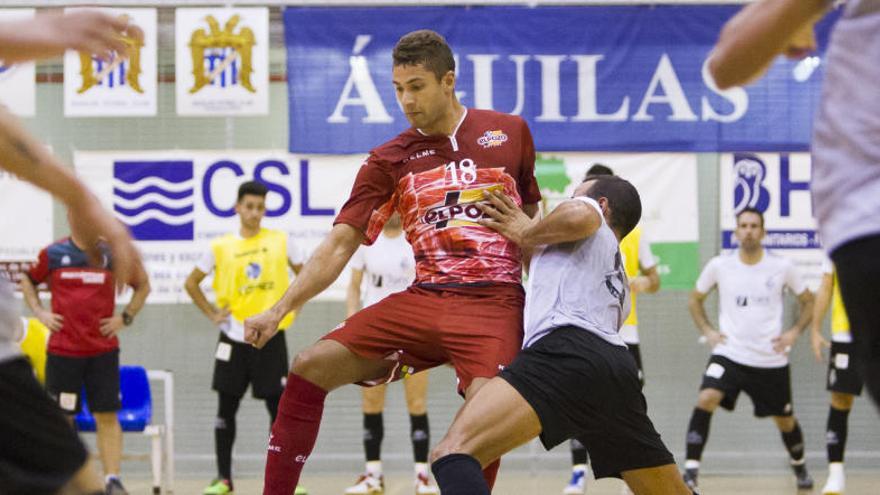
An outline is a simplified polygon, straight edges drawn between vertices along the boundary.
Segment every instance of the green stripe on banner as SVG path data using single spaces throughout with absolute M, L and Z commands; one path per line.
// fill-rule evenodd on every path
M 658 262 L 658 272 L 661 278 L 661 289 L 693 289 L 699 273 L 699 246 L 697 242 L 651 242 L 651 250 Z

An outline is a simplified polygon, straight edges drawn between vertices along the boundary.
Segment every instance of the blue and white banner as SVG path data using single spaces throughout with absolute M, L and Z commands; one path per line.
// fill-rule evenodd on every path
M 174 151 L 74 152 L 74 162 L 77 173 L 130 230 L 144 256 L 153 289 L 149 303 L 191 303 L 183 288 L 183 284 L 201 254 L 207 250 L 210 239 L 239 230 L 240 222 L 234 211 L 238 186 L 243 182 L 255 179 L 266 183 L 269 189 L 264 227 L 285 230 L 306 252 L 311 252 L 331 229 L 333 220 L 347 197 L 364 155 L 320 156 L 291 155 L 282 150 L 250 151 Z M 348 282 L 348 270 L 322 297 L 343 300 Z M 207 280 L 202 287 L 208 292 L 211 283 Z
M 36 112 L 36 71 L 34 62 L 27 62 L 15 64 L 8 64 L 0 59 L 0 105 L 4 105 L 14 114 L 26 117 L 33 117 Z M 33 17 L 35 9 L 0 9 L 0 22 L 8 22 Z
M 141 29 L 144 34 L 143 40 L 130 37 L 121 38 L 128 48 L 128 55 L 124 58 L 115 53 L 108 59 L 102 59 L 91 53 L 72 51 L 66 51 L 64 58 L 64 112 L 67 117 L 140 116 L 155 116 L 157 112 L 158 89 L 157 84 L 157 10 L 145 8 L 119 9 L 101 9 L 110 15 L 127 17 L 130 23 Z
M 799 63 L 779 60 L 764 79 L 750 87 L 719 91 L 705 69 L 705 61 L 724 24 L 740 6 L 575 6 L 565 7 L 287 8 L 284 13 L 288 58 L 290 151 L 317 153 L 364 153 L 409 127 L 396 101 L 391 80 L 393 46 L 404 33 L 427 27 L 445 35 L 457 59 L 457 94 L 464 105 L 521 115 L 529 122 L 538 149 L 548 151 L 755 151 L 807 150 L 822 72 L 821 56 Z M 824 46 L 833 16 L 819 25 L 820 46 Z
M 807 153 L 743 153 L 721 154 L 720 195 L 721 250 L 737 249 L 738 243 L 734 234 L 736 226 L 736 214 L 744 208 L 751 207 L 763 213 L 766 233 L 763 244 L 767 248 L 792 259 L 802 270 L 811 288 L 816 289 L 821 279 L 822 251 L 813 214 L 810 184 L 812 173 L 811 156 Z

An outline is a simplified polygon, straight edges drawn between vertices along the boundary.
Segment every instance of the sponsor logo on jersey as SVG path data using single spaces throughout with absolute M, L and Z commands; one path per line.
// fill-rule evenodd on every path
M 240 86 L 253 94 L 257 92 L 250 80 L 253 72 L 252 59 L 252 50 L 256 42 L 252 28 L 237 26 L 242 18 L 238 15 L 232 15 L 221 29 L 218 19 L 209 15 L 205 19 L 210 31 L 201 28 L 192 32 L 189 45 L 193 62 L 194 85 L 189 89 L 189 93 L 193 94 L 210 85 L 222 88 Z
M 422 150 L 415 153 L 411 155 L 402 162 L 405 163 L 423 158 L 432 156 L 436 155 L 436 149 L 425 149 L 427 150 Z
M 62 271 L 59 277 L 63 280 L 68 280 L 79 279 L 83 284 L 92 285 L 103 285 L 106 279 L 106 274 L 102 272 L 76 271 Z
M 249 262 L 246 268 L 246 276 L 250 279 L 255 280 L 259 278 L 261 274 L 262 270 L 260 264 L 255 262 Z
M 491 130 L 485 132 L 477 141 L 478 144 L 484 148 L 491 148 L 500 146 L 508 140 L 508 135 L 501 130 Z
M 422 222 L 429 225 L 434 225 L 437 230 L 449 227 L 477 225 L 477 221 L 485 216 L 476 204 L 484 202 L 484 192 L 503 191 L 503 187 L 500 183 L 493 185 L 464 190 L 447 191 L 444 201 L 429 208 L 422 217 Z
M 193 161 L 115 161 L 113 169 L 113 203 L 114 211 L 121 221 L 129 227 L 135 239 L 151 241 L 178 240 L 193 240 L 194 216 Z

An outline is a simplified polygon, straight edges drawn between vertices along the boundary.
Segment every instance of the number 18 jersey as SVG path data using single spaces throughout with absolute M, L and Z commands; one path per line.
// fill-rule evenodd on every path
M 475 203 L 484 201 L 484 190 L 501 190 L 519 205 L 537 203 L 541 197 L 534 175 L 534 145 L 526 123 L 518 117 L 487 110 L 466 109 L 458 125 L 451 135 L 428 136 L 413 127 L 371 152 L 358 174 L 350 196 L 334 222 L 350 225 L 366 234 L 366 244 L 372 244 L 393 211 L 399 212 L 407 239 L 412 245 L 416 263 L 415 284 L 449 285 L 483 283 L 521 283 L 521 252 L 517 246 L 499 234 L 476 223 L 483 215 Z

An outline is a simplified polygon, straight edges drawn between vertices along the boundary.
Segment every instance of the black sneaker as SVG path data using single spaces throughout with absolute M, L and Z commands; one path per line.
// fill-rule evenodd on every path
M 698 469 L 685 469 L 685 470 L 682 476 L 685 483 L 690 490 L 695 490 L 698 486 L 697 477 L 698 479 Z
M 117 478 L 110 478 L 107 482 L 105 486 L 105 495 L 129 495 L 129 493 L 124 487 L 121 481 Z
M 792 465 L 792 469 L 796 478 L 796 485 L 799 490 L 811 490 L 814 485 L 814 481 L 807 471 L 805 464 L 800 464 L 798 465 Z

